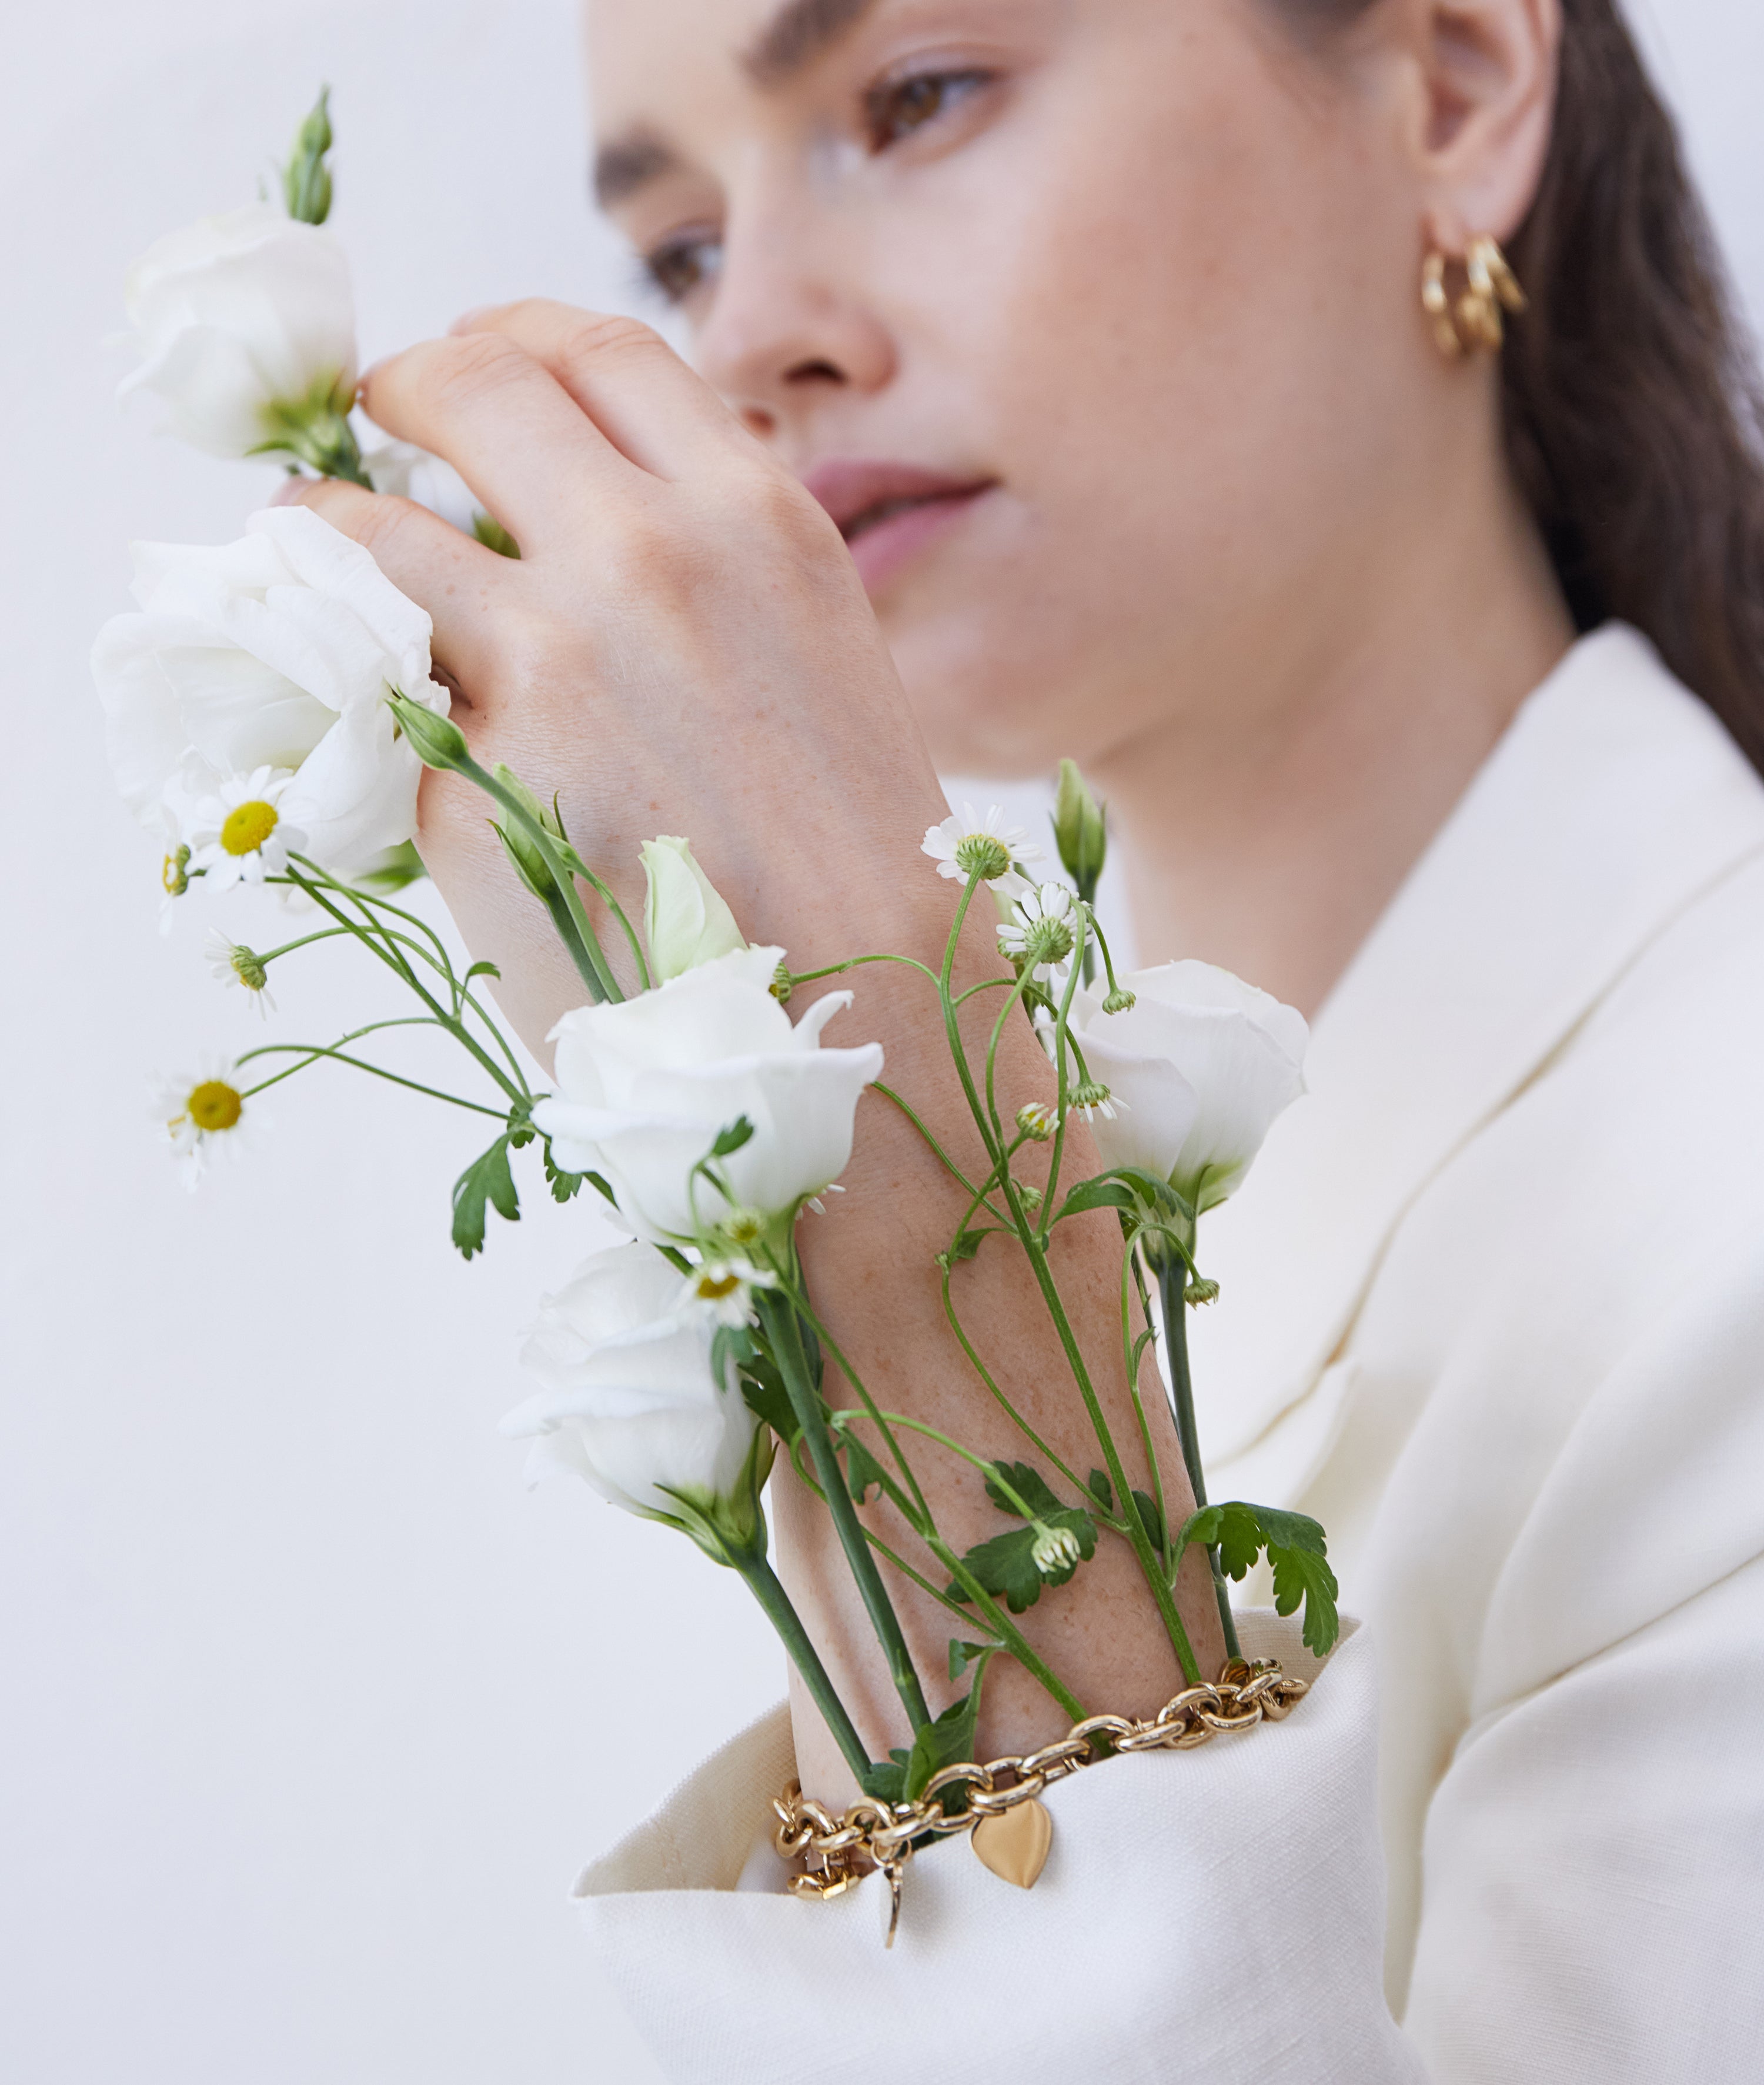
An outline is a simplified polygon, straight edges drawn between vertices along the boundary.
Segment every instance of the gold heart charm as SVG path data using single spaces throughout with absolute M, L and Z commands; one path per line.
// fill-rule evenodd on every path
M 1000 1814 L 981 1818 L 973 1828 L 970 1841 L 982 1862 L 1003 1880 L 1025 1889 L 1032 1888 L 1043 1869 L 1051 1845 L 1052 1822 L 1047 1810 L 1033 1798 Z

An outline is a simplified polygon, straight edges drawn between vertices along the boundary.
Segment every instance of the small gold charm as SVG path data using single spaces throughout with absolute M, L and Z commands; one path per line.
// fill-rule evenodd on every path
M 1038 1801 L 1032 1798 L 999 1814 L 979 1819 L 970 1834 L 973 1849 L 982 1862 L 1001 1879 L 1025 1890 L 1032 1888 L 1043 1869 L 1051 1845 L 1052 1824 L 1049 1812 Z

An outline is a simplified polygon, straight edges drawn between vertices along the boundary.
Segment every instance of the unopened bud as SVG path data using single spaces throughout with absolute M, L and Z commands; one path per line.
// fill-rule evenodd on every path
M 1111 1015 L 1123 1013 L 1131 1010 L 1136 1004 L 1136 995 L 1123 988 L 1117 987 L 1109 994 L 1104 1001 L 1103 1010 L 1105 1014 Z
M 776 967 L 772 982 L 769 988 L 772 996 L 782 1004 L 788 1004 L 794 989 L 792 978 L 787 961 L 781 959 Z
M 1057 1110 L 1047 1104 L 1037 1102 L 1025 1105 L 1017 1112 L 1016 1121 L 1020 1132 L 1034 1142 L 1045 1142 L 1052 1140 L 1058 1125 Z
M 1086 1081 L 1076 1087 L 1071 1094 L 1071 1104 L 1088 1117 L 1099 1113 L 1106 1121 L 1117 1119 L 1117 1106 L 1108 1086 L 1095 1081 Z
M 189 887 L 188 865 L 191 857 L 191 850 L 188 845 L 180 844 L 176 850 L 165 855 L 162 866 L 162 885 L 167 897 L 176 898 L 185 894 Z
M 1060 860 L 1076 885 L 1080 897 L 1088 902 L 1093 900 L 1106 857 L 1106 833 L 1105 813 L 1075 762 L 1067 758 L 1061 762 L 1053 822 Z
M 1031 1554 L 1036 1569 L 1043 1578 L 1049 1579 L 1070 1573 L 1081 1560 L 1081 1546 L 1076 1535 L 1068 1528 L 1051 1527 L 1042 1522 L 1033 1522 L 1035 1531 Z
M 327 220 L 333 198 L 332 178 L 324 159 L 334 141 L 328 111 L 329 87 L 325 87 L 297 132 L 291 157 L 283 175 L 284 196 L 290 218 L 298 222 L 319 226 Z
M 444 770 L 458 770 L 470 760 L 469 750 L 463 734 L 450 719 L 413 701 L 398 690 L 389 690 L 385 699 L 405 737 L 426 766 Z
M 1189 1282 L 1185 1290 L 1185 1300 L 1189 1305 L 1198 1306 L 1210 1304 L 1216 1301 L 1219 1293 L 1219 1284 L 1210 1280 L 1198 1278 Z
M 506 825 L 494 825 L 506 852 L 526 888 L 548 904 L 557 892 L 557 884 L 541 847 L 526 826 L 511 813 Z M 531 817 L 553 837 L 561 841 L 566 837 L 561 817 L 554 805 L 549 810 L 506 763 L 498 762 L 493 771 L 494 777 L 518 800 Z
M 697 861 L 685 838 L 664 835 L 643 843 L 641 852 L 646 878 L 645 939 L 657 985 L 699 966 L 745 949 L 748 945 L 730 909 Z

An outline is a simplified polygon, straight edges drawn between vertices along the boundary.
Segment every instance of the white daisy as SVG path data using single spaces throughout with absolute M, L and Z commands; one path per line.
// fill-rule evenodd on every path
M 208 1059 L 196 1075 L 158 1080 L 151 1089 L 153 1115 L 164 1126 L 173 1153 L 180 1160 L 185 1185 L 193 1190 L 214 1151 L 223 1149 L 235 1157 L 249 1140 L 244 1127 L 248 1107 L 238 1069 L 229 1059 Z
M 236 943 L 217 930 L 210 932 L 203 950 L 216 979 L 224 984 L 243 987 L 257 1010 L 265 1017 L 275 1009 L 275 1004 L 268 990 L 266 970 L 262 959 L 250 948 Z
M 289 851 L 304 847 L 305 834 L 282 821 L 278 802 L 295 778 L 290 771 L 264 766 L 222 783 L 216 795 L 205 799 L 197 808 L 190 834 L 189 873 L 204 873 L 212 890 L 224 892 L 243 881 L 257 884 L 286 868 Z
M 1070 887 L 1062 883 L 1049 882 L 1018 898 L 1013 908 L 1014 918 L 997 928 L 999 948 L 1015 964 L 1033 968 L 1038 981 L 1046 981 L 1053 966 L 1070 956 L 1074 945 L 1075 898 Z
M 1040 860 L 1040 848 L 1028 842 L 1023 830 L 1003 826 L 1003 808 L 995 804 L 989 808 L 983 820 L 977 817 L 972 803 L 964 803 L 960 817 L 954 815 L 927 830 L 921 851 L 937 863 L 939 877 L 963 882 L 977 873 L 989 884 L 1011 875 L 1014 862 Z
M 719 1324 L 739 1328 L 752 1322 L 754 1307 L 753 1292 L 756 1288 L 775 1288 L 778 1277 L 769 1271 L 757 1268 L 743 1257 L 722 1256 L 706 1259 L 689 1271 L 680 1298 L 683 1306 L 707 1306 Z

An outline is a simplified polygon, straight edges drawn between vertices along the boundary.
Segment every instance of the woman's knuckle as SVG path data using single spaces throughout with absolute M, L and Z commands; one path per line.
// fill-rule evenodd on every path
M 578 313 L 568 325 L 562 341 L 565 359 L 572 364 L 596 363 L 604 365 L 671 352 L 654 328 L 640 320 L 621 314 Z
M 434 401 L 445 410 L 469 406 L 529 376 L 533 366 L 529 355 L 515 342 L 498 333 L 465 334 L 435 345 L 425 375 L 426 389 Z

